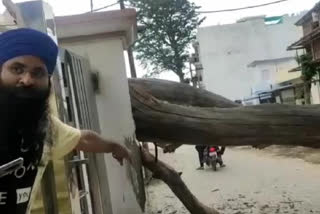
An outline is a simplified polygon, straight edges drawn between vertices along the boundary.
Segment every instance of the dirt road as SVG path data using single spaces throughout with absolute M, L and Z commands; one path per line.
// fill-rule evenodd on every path
M 309 213 L 320 213 L 320 165 L 311 164 L 299 159 L 284 157 L 280 157 L 268 152 L 245 148 L 240 148 L 228 149 L 224 157 L 227 167 L 214 172 L 209 168 L 202 171 L 195 170 L 198 166 L 197 154 L 193 146 L 184 146 L 176 151 L 174 154 L 160 154 L 160 159 L 175 167 L 178 171 L 183 171 L 182 177 L 192 192 L 204 203 L 214 207 L 222 213 L 229 214 L 242 214 L 251 213 L 255 214 L 274 213 L 302 214 Z M 188 212 L 166 185 L 159 181 L 153 180 L 148 188 L 149 206 L 147 214 L 163 213 L 161 214 L 184 214 Z

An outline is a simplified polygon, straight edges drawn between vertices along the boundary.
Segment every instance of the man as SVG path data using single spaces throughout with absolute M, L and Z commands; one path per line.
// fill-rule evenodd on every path
M 112 153 L 113 157 L 123 164 L 123 159 L 130 160 L 130 155 L 126 148 L 118 144 L 102 138 L 97 133 L 87 130 L 78 130 L 63 123 L 57 118 L 51 115 L 48 106 L 48 101 L 51 87 L 50 78 L 54 71 L 57 59 L 58 52 L 58 48 L 52 39 L 47 35 L 37 31 L 29 29 L 20 29 L 8 31 L 0 35 L 0 119 L 0 166 L 21 157 L 24 159 L 24 165 L 18 169 L 5 176 L 0 178 L 0 213 L 7 213 L 24 214 L 30 212 L 30 205 L 34 199 L 35 192 L 36 192 L 46 165 L 50 159 L 62 158 L 74 149 L 80 150 L 86 152 Z
M 203 170 L 204 168 L 204 151 L 207 146 L 205 145 L 196 145 L 195 147 L 198 153 L 199 161 L 200 165 L 201 166 L 196 169 L 198 170 Z
M 224 154 L 226 147 L 221 147 L 220 149 L 218 145 L 216 148 L 218 157 L 218 162 L 220 166 L 220 167 L 224 167 L 226 166 L 223 161 L 222 156 Z

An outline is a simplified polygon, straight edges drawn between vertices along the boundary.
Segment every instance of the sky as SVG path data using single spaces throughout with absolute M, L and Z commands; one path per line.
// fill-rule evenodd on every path
M 277 4 L 267 6 L 258 8 L 244 10 L 231 12 L 218 13 L 210 14 L 206 14 L 207 19 L 203 25 L 215 25 L 220 24 L 233 23 L 237 20 L 244 17 L 261 15 L 274 16 L 288 14 L 295 14 L 305 10 L 309 10 L 320 0 L 288 0 L 288 1 Z M 271 2 L 275 0 L 225 0 L 221 1 L 215 0 L 194 0 L 192 1 L 203 8 L 200 10 L 217 10 L 243 7 Z
M 257 8 L 231 12 L 227 12 L 210 14 L 205 14 L 206 20 L 202 24 L 202 26 L 208 26 L 213 25 L 234 23 L 237 20 L 244 17 L 262 15 L 270 16 L 274 16 L 288 14 L 296 14 L 302 11 L 309 10 L 320 0 L 288 0 L 288 1 L 273 5 Z M 190 0 L 202 8 L 199 10 L 206 10 L 204 11 L 227 9 L 234 8 L 243 7 L 271 2 L 276 0 Z M 90 0 L 46 0 L 53 8 L 55 15 L 59 16 L 76 14 L 88 12 L 90 11 Z M 94 8 L 100 8 L 113 3 L 117 2 L 117 0 L 93 0 Z M 177 76 L 166 73 L 163 77 L 167 79 L 176 80 Z M 119 5 L 108 8 L 108 10 L 113 9 L 119 9 Z M 5 10 L 4 6 L 0 3 L 0 12 Z M 13 0 L 14 3 L 23 2 L 27 0 Z M 138 76 L 141 76 L 143 72 L 138 72 Z M 139 71 L 141 71 L 140 65 L 137 65 Z
M 297 13 L 304 10 L 308 10 L 312 8 L 319 0 L 287 0 L 289 1 L 277 4 L 259 8 L 245 10 L 234 12 L 229 12 L 210 14 L 206 14 L 207 19 L 203 24 L 203 26 L 221 24 L 231 23 L 236 21 L 237 19 L 248 16 L 263 15 L 271 16 L 278 15 Z M 218 10 L 223 9 L 243 7 L 253 5 L 261 4 L 270 2 L 276 0 L 190 0 L 203 8 L 200 10 Z M 45 0 L 50 3 L 53 8 L 56 15 L 66 15 L 77 14 L 86 12 L 90 11 L 90 0 Z M 93 0 L 94 8 L 99 8 L 116 2 L 118 0 Z M 117 5 L 115 6 L 108 9 L 117 9 L 120 7 Z M 15 3 L 24 1 L 26 0 L 13 0 Z M 4 10 L 2 3 L 0 6 L 0 10 Z

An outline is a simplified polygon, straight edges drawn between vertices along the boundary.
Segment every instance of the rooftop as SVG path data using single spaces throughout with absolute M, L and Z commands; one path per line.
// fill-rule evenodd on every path
M 61 40 L 80 39 L 84 37 L 97 36 L 103 37 L 118 36 L 123 36 L 125 40 L 124 44 L 126 48 L 136 40 L 137 28 L 136 11 L 133 9 L 125 9 L 123 10 L 118 10 L 101 12 L 87 13 L 77 15 L 56 17 L 55 18 L 57 29 L 58 38 Z
M 318 38 L 319 38 L 320 34 L 320 29 L 319 27 L 315 29 L 310 33 L 306 35 L 299 40 L 290 45 L 287 49 L 287 50 L 291 50 L 302 49 L 306 47 L 304 46 L 308 44 L 312 41 Z
M 320 2 L 319 2 L 309 11 L 300 19 L 296 22 L 296 25 L 299 26 L 303 25 L 305 22 L 309 21 L 312 17 L 312 13 L 315 12 L 319 12 L 320 10 Z
M 295 59 L 295 57 L 282 57 L 282 58 L 266 59 L 260 60 L 256 60 L 252 62 L 248 65 L 246 66 L 249 67 L 254 67 L 258 65 L 272 63 L 276 63 L 289 61 Z

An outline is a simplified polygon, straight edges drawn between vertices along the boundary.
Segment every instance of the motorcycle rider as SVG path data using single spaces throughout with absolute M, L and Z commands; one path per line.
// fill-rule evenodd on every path
M 207 149 L 212 146 L 202 145 L 196 145 L 195 147 L 198 153 L 200 165 L 201 166 L 196 169 L 199 170 L 203 170 L 204 168 L 204 153 L 205 149 Z M 218 158 L 218 162 L 221 168 L 226 166 L 223 162 L 222 155 L 223 155 L 225 151 L 225 147 L 218 148 L 220 147 L 218 146 L 213 146 L 216 150 L 217 152 Z
M 198 153 L 200 165 L 201 166 L 196 169 L 198 170 L 203 170 L 204 168 L 204 151 L 207 146 L 205 145 L 196 145 L 195 147 Z
M 223 155 L 225 151 L 225 147 L 223 147 L 219 148 L 219 146 L 215 146 L 217 152 L 218 158 L 218 162 L 220 166 L 220 167 L 224 167 L 227 166 L 223 163 L 222 156 Z

